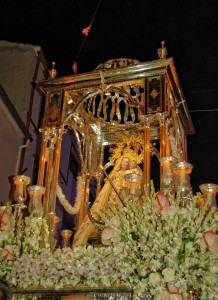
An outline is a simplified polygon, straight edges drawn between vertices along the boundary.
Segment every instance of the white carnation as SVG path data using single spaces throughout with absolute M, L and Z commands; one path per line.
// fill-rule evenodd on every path
M 158 285 L 159 281 L 160 283 L 161 278 L 159 274 L 160 273 L 151 273 L 149 276 L 149 283 L 152 285 Z
M 162 272 L 163 277 L 164 275 L 164 280 L 167 282 L 172 282 L 174 280 L 175 274 L 173 269 L 169 268 L 165 268 Z

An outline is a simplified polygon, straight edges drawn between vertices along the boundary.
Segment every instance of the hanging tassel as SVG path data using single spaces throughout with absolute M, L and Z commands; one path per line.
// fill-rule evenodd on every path
M 89 32 L 91 28 L 91 25 L 89 25 L 89 26 L 83 29 L 82 32 L 84 35 L 88 36 Z
M 87 37 L 88 36 L 92 25 L 94 21 L 94 19 L 99 8 L 100 4 L 102 0 L 99 0 L 98 4 L 96 8 L 90 23 L 90 25 L 82 30 L 82 34 L 84 34 L 85 35 L 79 48 L 79 49 L 76 54 L 76 59 L 75 57 L 74 63 L 72 67 L 72 69 L 74 73 L 75 76 L 77 73 L 77 66 L 76 62 L 79 56 L 85 42 Z
M 76 61 L 75 61 L 72 67 L 72 69 L 75 76 L 77 73 L 78 67 Z

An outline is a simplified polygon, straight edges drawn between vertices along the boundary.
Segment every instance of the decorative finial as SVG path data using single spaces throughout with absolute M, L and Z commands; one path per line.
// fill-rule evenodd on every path
M 56 71 L 55 64 L 57 63 L 53 62 L 52 63 L 52 68 L 48 70 L 49 78 L 56 78 L 57 74 L 57 69 Z
M 161 48 L 157 49 L 158 55 L 160 60 L 161 59 L 166 59 L 166 57 L 168 53 L 167 54 L 167 49 L 168 48 L 164 47 L 165 43 L 163 40 L 161 43 Z

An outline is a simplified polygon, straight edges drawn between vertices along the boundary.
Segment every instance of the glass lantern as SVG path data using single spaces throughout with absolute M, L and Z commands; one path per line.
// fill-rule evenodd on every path
M 181 206 L 185 207 L 190 201 L 192 197 L 192 190 L 190 182 L 190 178 L 189 176 L 193 168 L 193 166 L 191 163 L 187 162 L 179 162 L 175 164 L 173 168 L 174 170 L 175 184 L 176 192 L 180 192 L 181 202 Z
M 49 239 L 51 251 L 54 251 L 56 246 L 57 241 L 56 238 L 58 223 L 60 222 L 60 218 L 57 216 L 52 212 L 51 212 L 47 214 L 47 219 L 49 230 Z
M 133 173 L 130 173 L 125 175 L 125 189 L 127 193 L 128 194 L 132 196 L 137 199 L 141 196 L 142 192 L 143 181 L 143 177 L 141 175 Z
M 42 213 L 43 208 L 42 205 L 42 197 L 45 192 L 46 188 L 42 186 L 34 185 L 27 187 L 27 190 L 30 196 L 30 199 L 28 209 L 29 213 L 33 213 L 33 214 L 38 216 L 41 212 Z
M 27 176 L 23 175 L 17 175 L 13 177 L 13 181 L 15 186 L 14 199 L 21 209 L 22 208 L 26 208 L 26 205 L 23 203 L 26 201 L 27 195 L 27 186 L 30 182 L 31 178 Z
M 160 167 L 161 165 L 160 172 L 160 191 L 165 194 L 173 194 L 175 189 L 174 179 L 173 168 L 174 163 L 175 165 L 176 160 L 174 157 L 170 156 L 165 156 L 167 157 L 161 157 L 160 160 Z
M 50 234 L 50 236 L 54 236 L 53 237 L 56 235 L 57 231 L 57 227 L 59 222 L 60 222 L 60 218 L 53 213 L 51 212 L 49 213 L 48 214 L 48 222 Z
M 206 184 L 201 184 L 199 187 L 203 195 L 203 199 L 207 199 L 208 203 L 209 201 L 209 206 L 212 207 L 212 206 L 217 207 L 216 199 L 216 195 L 218 191 L 218 186 L 217 184 L 209 183 L 204 183 Z
M 61 244 L 62 248 L 70 247 L 70 239 L 73 233 L 73 231 L 71 230 L 65 229 L 67 230 L 61 230 L 62 243 Z

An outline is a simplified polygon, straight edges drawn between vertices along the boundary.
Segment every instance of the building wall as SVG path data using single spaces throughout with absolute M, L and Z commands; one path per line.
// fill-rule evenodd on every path
M 25 152 L 24 159 L 20 168 L 21 171 L 25 171 L 25 175 L 30 176 L 32 179 L 32 184 L 36 184 L 34 176 L 36 166 L 35 160 L 37 159 L 37 155 L 39 155 L 40 142 L 38 129 L 41 127 L 42 114 L 42 110 L 44 106 L 44 98 L 42 94 L 36 89 L 34 89 L 33 93 L 33 101 L 31 111 L 31 116 L 32 122 L 30 122 L 28 129 L 30 134 L 31 134 L 33 141 L 28 144 L 28 147 L 25 148 Z M 41 65 L 37 73 L 37 80 L 41 80 L 45 78 L 44 75 L 44 70 Z M 32 78 L 35 71 L 35 67 L 37 59 L 37 56 L 34 56 L 32 62 L 31 78 Z M 27 97 L 26 102 L 28 103 L 30 102 L 31 94 L 32 90 L 28 89 Z M 29 88 L 32 88 L 31 84 Z
M 4 203 L 8 201 L 11 188 L 10 176 L 14 175 L 17 165 L 18 152 L 19 148 L 23 141 L 23 134 L 18 127 L 16 123 L 11 116 L 9 112 L 5 106 L 1 97 L 0 98 L 0 139 L 1 143 L 0 150 L 0 203 Z
M 35 64 L 37 56 L 37 52 L 41 49 L 39 46 L 26 45 L 22 44 L 18 44 L 5 41 L 0 41 L 0 82 L 16 109 L 23 121 L 26 122 L 27 114 L 29 106 L 30 91 L 32 86 L 31 84 L 33 76 Z
M 38 144 L 38 132 L 34 129 L 39 127 L 41 115 L 41 111 L 43 104 L 43 95 L 33 87 L 32 82 L 35 80 L 41 80 L 45 78 L 45 61 L 41 61 L 41 48 L 38 46 L 19 44 L 4 41 L 0 41 L 0 83 L 16 111 L 21 122 L 28 133 L 28 137 L 20 128 L 14 113 L 7 109 L 7 102 L 0 100 L 0 140 L 1 144 L 0 151 L 0 202 L 7 202 L 11 186 L 8 177 L 22 173 L 33 178 L 34 176 L 34 157 Z M 29 111 L 32 121 L 28 122 L 27 117 Z M 30 184 L 36 184 L 34 181 Z M 32 136 L 32 140 L 28 138 Z

